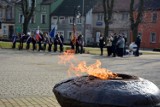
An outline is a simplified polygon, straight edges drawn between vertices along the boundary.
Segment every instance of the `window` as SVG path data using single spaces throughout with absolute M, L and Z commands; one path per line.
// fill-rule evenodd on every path
M 32 0 L 28 0 L 30 1 L 28 3 L 30 8 L 32 5 Z M 36 6 L 36 0 L 35 1 L 35 8 Z
M 73 17 L 69 17 L 69 24 L 73 24 Z
M 150 42 L 152 43 L 156 43 L 156 33 L 152 32 L 150 35 Z
M 53 20 L 58 20 L 58 18 L 59 17 L 55 16 L 54 15 Z
M 98 44 L 99 40 L 99 39 L 101 32 L 96 32 L 96 41 Z
M 3 26 L 3 33 L 4 35 L 7 34 L 7 30 L 6 26 Z
M 67 41 L 70 41 L 71 37 L 73 32 L 72 31 L 68 31 L 67 37 Z
M 77 24 L 82 24 L 82 22 L 81 18 L 77 18 L 76 20 Z
M 30 20 L 30 23 L 34 24 L 35 22 L 35 16 L 33 15 Z
M 157 13 L 153 13 L 152 16 L 152 22 L 154 22 L 154 24 L 157 20 Z
M 57 24 L 58 18 L 57 16 L 53 16 L 52 19 L 52 24 Z
M 77 38 L 78 36 L 79 35 L 83 33 L 80 31 L 76 31 L 75 35 L 76 35 Z
M 64 36 L 64 31 L 56 31 L 56 33 L 58 33 Z
M 97 21 L 103 21 L 103 14 L 99 13 L 97 16 Z
M 12 17 L 12 7 L 8 7 L 6 10 L 6 19 L 11 19 Z
M 124 12 L 123 14 L 122 12 L 122 19 L 123 21 L 128 20 L 128 13 Z
M 42 24 L 46 24 L 46 16 L 47 15 L 43 14 L 41 16 L 41 22 Z
M 24 21 L 24 16 L 21 14 L 19 14 L 19 23 L 23 23 Z
M 46 7 L 44 6 L 42 6 L 41 9 L 44 13 L 46 11 Z
M 64 24 L 65 22 L 65 17 L 61 16 L 59 18 L 59 23 Z

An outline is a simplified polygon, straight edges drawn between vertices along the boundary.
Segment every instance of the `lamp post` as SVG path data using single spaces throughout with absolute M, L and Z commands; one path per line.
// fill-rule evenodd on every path
M 73 29 L 74 32 L 72 33 L 75 33 L 75 28 L 76 22 L 76 18 L 79 18 L 81 14 L 80 14 L 79 10 L 80 6 L 78 4 L 78 6 L 74 8 L 73 23 L 73 27 L 74 31 Z
M 82 15 L 83 19 L 82 17 L 82 23 L 81 27 L 83 27 L 81 29 L 84 36 L 84 42 L 85 44 L 86 37 L 85 32 L 85 28 L 86 18 L 84 12 L 85 14 L 85 1 L 83 0 L 82 3 Z
M 76 7 L 74 7 L 73 20 L 73 26 L 72 24 L 73 28 L 73 34 L 71 40 L 71 49 L 74 49 L 74 46 L 76 42 L 76 34 L 75 36 L 76 30 L 75 28 L 76 24 L 76 18 L 79 18 L 81 14 L 80 14 L 79 10 L 80 6 L 79 5 Z

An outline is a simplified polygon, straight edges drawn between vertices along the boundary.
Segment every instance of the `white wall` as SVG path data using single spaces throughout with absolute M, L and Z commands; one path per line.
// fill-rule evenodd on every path
M 122 20 L 122 13 L 120 12 L 118 13 L 113 13 L 112 24 L 110 24 L 110 28 L 113 29 L 121 29 L 125 28 L 125 29 L 130 27 L 129 15 L 128 13 L 128 18 L 124 20 Z M 105 27 L 104 18 L 103 21 L 99 21 L 97 20 L 98 14 L 99 13 L 95 13 L 94 15 L 93 13 L 93 27 L 96 28 L 104 28 Z
M 93 29 L 92 31 L 93 25 L 93 19 L 92 8 L 86 15 L 86 19 L 85 32 L 85 43 L 88 44 L 89 44 L 89 43 L 94 41 L 92 34 Z

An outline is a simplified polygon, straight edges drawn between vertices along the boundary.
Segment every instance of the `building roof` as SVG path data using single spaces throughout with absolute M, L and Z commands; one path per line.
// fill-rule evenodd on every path
M 64 0 L 62 3 L 51 15 L 58 16 L 73 16 L 74 15 L 74 11 L 76 8 L 76 7 L 80 6 L 78 9 L 78 10 L 82 16 L 83 5 L 83 1 L 84 1 L 84 15 L 92 8 L 96 1 L 97 1 L 99 0 Z
M 145 6 L 144 4 L 145 8 L 146 9 L 151 10 L 155 10 L 160 9 L 160 0 L 145 0 Z
M 117 12 L 122 11 L 129 11 L 130 7 L 130 0 L 114 0 L 114 4 L 113 11 Z M 104 11 L 102 2 L 103 4 L 103 1 L 101 0 L 99 0 L 99 1 L 95 6 L 93 9 L 93 13 L 105 12 Z M 136 6 L 138 4 L 139 0 L 135 0 L 135 4 L 134 5 Z
M 115 11 L 129 11 L 130 9 L 130 0 L 115 0 L 115 2 L 113 10 L 113 11 L 117 12 Z M 160 0 L 144 0 L 144 5 L 145 9 L 156 10 L 156 9 L 160 9 Z M 95 6 L 93 9 L 93 13 L 103 12 L 103 9 L 102 0 L 99 0 L 99 1 Z M 134 8 L 137 9 L 139 4 L 139 0 L 135 0 Z

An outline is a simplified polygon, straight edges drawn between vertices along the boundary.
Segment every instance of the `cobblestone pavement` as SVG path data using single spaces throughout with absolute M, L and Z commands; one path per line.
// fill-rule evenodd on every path
M 22 51 L 7 49 L 0 49 L 0 103 L 0 107 L 60 107 L 56 100 L 52 91 L 53 88 L 55 84 L 63 80 L 68 78 L 67 73 L 68 66 L 66 66 L 58 64 L 59 59 L 58 58 L 59 53 L 37 52 L 28 51 L 24 50 Z M 84 54 L 79 54 L 75 57 L 80 61 L 86 61 L 88 65 L 93 64 L 98 58 L 102 63 L 102 67 L 107 68 L 112 71 L 116 73 L 124 73 L 139 76 L 141 77 L 149 80 L 156 84 L 159 88 L 160 86 L 160 55 L 143 55 L 139 57 L 130 56 L 126 56 L 123 58 L 115 57 L 117 58 L 103 56 Z
M 34 96 L 30 97 L 16 98 L 4 98 L 0 99 L 0 107 L 60 107 L 54 96 L 52 97 L 41 97 L 43 96 L 39 97 L 35 97 Z

